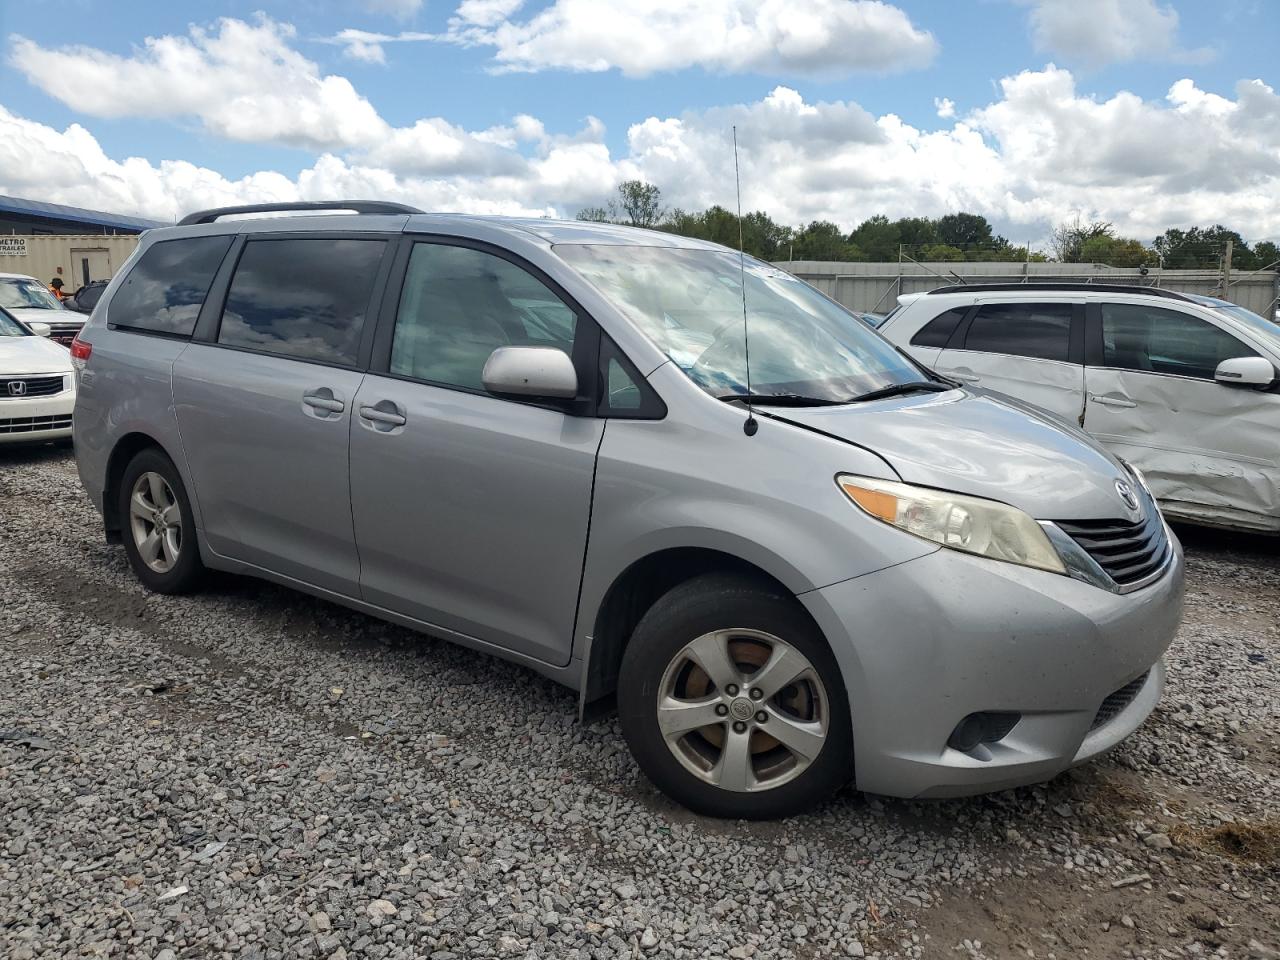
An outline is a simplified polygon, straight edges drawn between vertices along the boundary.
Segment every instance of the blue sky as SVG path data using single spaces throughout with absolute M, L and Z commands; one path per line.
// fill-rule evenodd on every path
M 1279 26 L 1275 8 L 1259 0 L 1169 3 L 1152 0 L 821 1 L 828 23 L 849 16 L 815 54 L 778 53 L 787 41 L 761 27 L 757 54 L 739 54 L 755 40 L 732 41 L 681 13 L 648 36 L 625 30 L 607 8 L 647 8 L 624 0 L 478 0 L 461 34 L 459 0 L 370 0 L 366 3 L 242 2 L 200 5 L 82 0 L 0 0 L 0 105 L 30 140 L 56 150 L 73 123 L 88 131 L 110 163 L 184 161 L 219 178 L 212 190 L 279 194 L 289 188 L 264 174 L 280 175 L 298 192 L 363 182 L 406 195 L 564 214 L 606 192 L 609 176 L 646 175 L 680 205 L 696 206 L 716 195 L 724 126 L 739 106 L 740 135 L 755 153 L 758 200 L 787 220 L 829 216 L 848 227 L 881 204 L 891 216 L 974 206 L 1026 236 L 1075 211 L 1150 229 L 1156 220 L 1133 214 L 1123 183 L 1127 158 L 1160 153 L 1165 146 L 1125 142 L 1138 127 L 1172 139 L 1174 151 L 1197 148 L 1186 115 L 1197 111 L 1201 137 L 1231 137 L 1266 120 L 1271 102 L 1241 106 L 1238 84 L 1256 79 L 1272 91 Z M 372 116 L 355 134 L 293 133 L 289 126 L 313 110 L 335 112 L 329 98 L 265 103 L 256 126 L 218 117 L 221 55 L 194 45 L 195 66 L 169 77 L 153 63 L 143 82 L 124 75 L 125 65 L 147 64 L 146 37 L 192 44 L 192 26 L 217 35 L 225 18 L 271 34 L 293 60 L 263 73 L 263 91 L 292 89 L 285 71 L 344 79 Z M 1280 149 L 1268 142 L 1254 144 L 1239 189 L 1199 188 L 1185 158 L 1169 157 L 1167 171 L 1133 163 L 1134 189 L 1169 192 L 1152 216 L 1184 221 L 1220 208 L 1255 238 L 1280 232 L 1280 218 L 1257 201 L 1280 178 Z M 1026 170 L 1036 152 L 1020 138 L 1061 107 L 1047 144 L 1093 138 L 1100 154 L 1124 154 L 1097 170 L 1097 191 L 1086 180 L 1065 188 L 1047 169 Z M 40 188 L 75 197 L 105 191 L 99 206 L 133 205 L 136 212 L 168 212 L 137 194 L 143 183 L 103 190 L 101 170 L 58 184 L 24 168 L 24 156 L 0 154 L 0 191 Z M 422 119 L 442 122 L 460 142 L 457 162 L 405 160 L 420 144 L 407 133 L 398 155 L 371 158 L 361 142 L 387 130 L 409 130 Z M 875 147 L 877 134 L 872 125 L 896 116 L 911 133 L 890 133 L 920 188 L 904 180 L 891 188 L 867 170 L 898 155 Z M 841 113 L 820 136 L 775 132 L 769 98 L 779 87 L 795 93 L 783 113 Z M 748 24 L 803 6 L 778 0 L 694 0 L 714 18 L 730 7 Z M 443 37 L 379 44 L 380 63 L 333 39 L 344 30 Z M 521 115 L 537 119 L 542 132 L 490 149 L 491 129 L 509 127 Z M 972 188 L 935 172 L 942 163 L 970 164 L 986 181 Z M 661 142 L 638 147 L 633 127 L 651 120 Z M 158 173 L 170 204 L 185 202 L 180 185 Z M 1173 85 L 1188 81 L 1195 103 L 1169 101 Z M 1063 152 L 1065 179 L 1080 180 L 1078 158 Z M 1011 97 L 1001 80 L 1028 75 L 1020 95 Z M 505 19 L 530 47 L 499 37 Z M 500 57 L 514 49 L 519 71 L 503 72 Z M 538 16 L 559 13 L 561 23 L 538 31 Z M 324 156 L 337 157 L 341 170 L 316 171 Z M 671 157 L 682 151 L 697 157 L 697 171 Z M 605 69 L 580 69 L 603 49 Z M 954 103 L 953 115 L 938 116 L 941 97 Z M 1136 96 L 1137 116 L 1115 97 Z M 230 65 L 238 76 L 254 73 L 251 63 Z M 1016 196 L 999 197 L 1002 174 Z M 175 105 L 154 88 L 173 85 Z M 238 92 L 254 114 L 253 91 Z M 520 169 L 543 164 L 568 173 Z M 486 8 L 513 7 L 504 19 Z M 1114 104 L 1108 116 L 1089 105 Z

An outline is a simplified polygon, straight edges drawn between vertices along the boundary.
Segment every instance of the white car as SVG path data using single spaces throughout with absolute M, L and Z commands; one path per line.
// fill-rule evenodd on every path
M 1165 513 L 1172 518 L 1236 529 L 1280 534 L 1280 325 L 1228 301 L 1147 287 L 1070 283 L 956 285 L 902 297 L 879 332 L 928 367 L 967 385 L 995 390 L 1038 406 L 1078 425 L 1142 472 Z
M 16 319 L 10 311 L 0 309 L 0 444 L 62 440 L 70 438 L 72 433 L 72 416 L 76 395 L 76 387 L 71 358 L 67 349 L 49 340 L 49 327 L 41 323 L 28 324 Z
M 66 308 L 60 300 L 40 281 L 30 276 L 10 273 L 0 273 L 0 307 L 24 323 L 40 323 L 50 326 L 50 335 L 53 340 L 67 346 L 83 326 L 86 317 Z

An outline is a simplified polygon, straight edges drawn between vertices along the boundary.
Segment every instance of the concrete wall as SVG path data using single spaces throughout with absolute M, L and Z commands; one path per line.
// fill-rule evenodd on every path
M 952 272 L 971 282 L 1069 281 L 1154 285 L 1177 291 L 1223 297 L 1221 272 L 1214 270 L 1163 270 L 1151 267 L 1144 277 L 1137 268 L 1117 268 L 1086 264 L 1034 263 L 930 263 L 923 266 L 911 263 L 847 263 L 798 261 L 777 263 L 851 309 L 886 314 L 895 304 L 899 294 L 920 292 L 960 282 Z M 1280 274 L 1274 271 L 1251 273 L 1234 271 L 1225 298 L 1264 316 L 1273 316 L 1280 287 Z
M 97 235 L 1 235 L 0 241 L 25 241 L 26 255 L 0 255 L 0 273 L 15 273 L 29 275 L 47 284 L 55 276 L 61 276 L 64 282 L 63 292 L 72 293 L 83 284 L 86 260 L 91 280 L 110 279 L 138 245 L 138 235 Z

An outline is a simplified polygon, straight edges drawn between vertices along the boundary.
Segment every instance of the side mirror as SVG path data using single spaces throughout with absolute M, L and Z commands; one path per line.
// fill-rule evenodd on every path
M 550 399 L 571 399 L 577 395 L 578 383 L 575 368 L 569 356 L 556 347 L 501 347 L 493 351 L 486 363 L 482 373 L 482 382 L 486 390 L 496 395 Z
M 26 324 L 33 334 L 40 337 L 50 337 L 52 330 L 49 324 L 41 322 L 31 322 Z
M 1275 378 L 1276 372 L 1271 362 L 1262 357 L 1241 357 L 1222 361 L 1215 370 L 1215 381 L 1230 385 L 1265 386 L 1271 384 Z

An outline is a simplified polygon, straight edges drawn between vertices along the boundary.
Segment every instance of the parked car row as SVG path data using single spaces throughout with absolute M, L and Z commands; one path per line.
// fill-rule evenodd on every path
M 83 325 L 84 317 L 70 309 L 41 282 L 30 276 L 8 273 L 0 273 L 0 307 L 21 321 L 45 324 L 49 326 L 51 339 L 67 347 Z
M 79 383 L 75 414 L 76 458 L 83 485 L 142 583 L 162 593 L 192 589 L 208 567 L 270 579 L 525 664 L 577 690 L 583 707 L 615 698 L 627 744 L 653 783 L 694 810 L 729 817 L 775 817 L 804 808 L 851 778 L 861 789 L 900 796 L 945 796 L 1039 781 L 1112 748 L 1150 714 L 1163 686 L 1162 655 L 1180 622 L 1182 553 L 1140 475 L 1065 419 L 935 373 L 786 271 L 704 241 L 601 224 L 423 214 L 396 204 L 345 202 L 210 210 L 146 234 L 71 347 Z M 356 210 L 354 215 L 226 220 L 226 216 L 298 208 Z
M 1081 426 L 1103 445 L 1141 471 L 1166 515 L 1182 520 L 1267 533 L 1280 533 L 1280 379 L 1280 325 L 1228 301 L 1145 287 L 1063 283 L 958 285 L 905 297 L 879 331 L 924 364 L 955 380 L 1018 398 Z
M 49 341 L 50 327 L 36 320 L 25 324 L 12 312 L 0 307 L 0 444 L 24 442 L 65 440 L 72 435 L 72 418 L 75 396 L 75 378 L 67 349 Z

